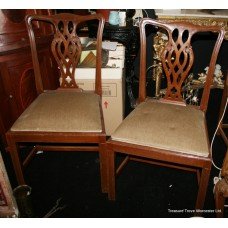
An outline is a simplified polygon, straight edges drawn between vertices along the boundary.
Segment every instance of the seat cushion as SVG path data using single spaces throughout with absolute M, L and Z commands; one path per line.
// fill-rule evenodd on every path
M 113 140 L 157 148 L 195 155 L 207 157 L 209 153 L 207 134 L 205 124 L 205 114 L 200 110 L 198 110 L 191 106 L 183 106 L 159 102 L 155 100 L 150 99 L 138 105 L 124 120 L 111 136 Z
M 11 128 L 11 131 L 34 131 L 57 132 L 102 132 L 100 113 L 99 102 L 100 98 L 97 94 L 80 92 L 66 91 L 57 91 L 47 91 L 38 96 L 34 101 L 22 114 L 17 120 Z

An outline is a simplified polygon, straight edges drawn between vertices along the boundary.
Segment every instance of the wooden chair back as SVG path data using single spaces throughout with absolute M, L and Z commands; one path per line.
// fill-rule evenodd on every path
M 145 101 L 146 95 L 146 53 L 147 49 L 146 42 L 146 35 L 145 28 L 147 25 L 151 25 L 167 31 L 168 40 L 162 52 L 161 57 L 162 66 L 167 80 L 167 87 L 166 92 L 164 97 L 164 101 L 174 102 L 185 103 L 182 96 L 182 89 L 183 83 L 189 74 L 192 67 L 194 63 L 194 52 L 192 46 L 192 39 L 195 34 L 201 32 L 209 32 L 218 33 L 211 57 L 209 67 L 200 105 L 200 110 L 206 111 L 212 82 L 217 58 L 225 33 L 223 29 L 217 26 L 204 26 L 194 25 L 190 23 L 184 22 L 179 22 L 171 23 L 162 22 L 147 18 L 144 18 L 140 24 L 140 37 L 141 41 L 140 62 L 140 75 L 139 98 L 139 102 Z
M 104 19 L 100 14 L 88 15 L 84 16 L 66 13 L 61 14 L 47 16 L 28 15 L 26 19 L 26 23 L 28 30 L 29 37 L 32 55 L 33 64 L 34 68 L 36 88 L 39 95 L 41 93 L 44 91 L 42 81 L 37 50 L 37 45 L 36 38 L 34 31 L 34 26 L 33 22 L 47 22 L 53 26 L 53 33 L 51 45 L 51 50 L 55 59 L 60 70 L 61 77 L 61 81 L 60 88 L 79 88 L 75 79 L 75 70 L 78 65 L 82 51 L 82 45 L 78 33 L 78 28 L 80 24 L 95 20 L 99 21 L 97 33 L 96 48 L 96 66 L 95 89 L 95 93 L 102 95 L 101 82 L 101 57 L 102 37 L 104 25 Z

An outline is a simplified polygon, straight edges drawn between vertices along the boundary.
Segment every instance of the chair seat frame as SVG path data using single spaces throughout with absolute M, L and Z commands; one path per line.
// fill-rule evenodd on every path
M 200 191 L 198 193 L 195 208 L 202 209 L 204 204 L 204 199 L 206 195 L 207 187 L 211 169 L 211 156 L 206 157 L 202 157 L 195 155 L 191 155 L 183 153 L 172 151 L 163 150 L 161 149 L 121 142 L 110 139 L 107 141 L 108 161 L 108 168 L 109 192 L 108 192 L 110 201 L 116 199 L 115 187 L 116 189 L 116 180 L 115 176 L 119 174 L 123 167 L 124 167 L 122 163 L 117 169 L 115 166 L 115 159 L 116 153 L 122 153 L 127 155 L 127 161 L 131 160 L 163 166 L 196 172 L 197 174 L 197 178 Z

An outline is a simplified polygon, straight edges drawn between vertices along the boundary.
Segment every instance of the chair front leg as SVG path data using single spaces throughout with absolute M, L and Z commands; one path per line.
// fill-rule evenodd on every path
M 108 147 L 107 153 L 108 151 L 108 196 L 109 200 L 113 200 L 114 201 L 116 197 L 115 188 L 116 177 L 115 172 L 115 153 L 113 149 L 109 148 Z
M 101 184 L 102 193 L 107 193 L 108 191 L 108 175 L 107 164 L 108 160 L 107 156 L 106 143 L 100 143 L 99 146 L 99 151 L 100 167 Z
M 195 207 L 197 216 L 198 215 L 201 215 L 201 212 L 197 212 L 197 208 L 199 211 L 203 210 L 205 200 L 207 191 L 207 189 L 209 181 L 211 166 L 209 167 L 205 168 L 204 167 L 202 171 L 199 185 L 197 198 Z
M 23 169 L 21 161 L 19 154 L 19 148 L 16 142 L 12 139 L 10 135 L 7 135 L 7 141 L 9 148 L 9 150 L 10 154 L 14 169 L 16 175 L 17 181 L 19 185 L 24 185 L 25 183 L 24 175 L 23 173 Z

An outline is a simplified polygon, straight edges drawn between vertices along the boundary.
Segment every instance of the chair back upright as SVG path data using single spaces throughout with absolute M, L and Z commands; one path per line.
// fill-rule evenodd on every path
M 26 23 L 28 31 L 32 55 L 33 64 L 35 76 L 36 87 L 38 94 L 42 93 L 44 90 L 42 81 L 41 72 L 38 55 L 37 48 L 37 41 L 39 37 L 36 36 L 34 30 L 35 32 L 36 24 L 32 22 L 36 22 L 40 23 L 46 22 L 52 25 L 52 32 L 53 30 L 51 45 L 51 49 L 52 53 L 60 71 L 61 79 L 60 88 L 72 88 L 77 89 L 79 88 L 75 79 L 75 70 L 78 65 L 82 51 L 82 45 L 78 33 L 78 29 L 79 25 L 86 23 L 93 20 L 97 20 L 99 21 L 96 39 L 96 65 L 95 88 L 95 92 L 100 96 L 102 92 L 101 85 L 101 57 L 102 37 L 104 25 L 104 19 L 100 14 L 88 15 L 84 16 L 66 13 L 62 13 L 60 14 L 52 15 L 48 16 L 28 15 L 26 19 Z
M 140 71 L 139 102 L 145 101 L 146 97 L 146 53 L 147 49 L 146 42 L 146 35 L 145 28 L 147 25 L 151 25 L 166 32 L 168 39 L 160 57 L 164 73 L 166 77 L 167 81 L 167 87 L 166 92 L 164 97 L 164 101 L 172 102 L 177 103 L 185 103 L 182 95 L 182 91 L 183 83 L 190 73 L 194 63 L 194 51 L 192 47 L 192 39 L 195 34 L 201 32 L 212 32 L 218 34 L 213 50 L 210 60 L 209 67 L 205 84 L 200 104 L 200 108 L 202 111 L 206 111 L 212 82 L 217 58 L 225 33 L 224 29 L 218 26 L 202 26 L 196 25 L 186 22 L 163 22 L 155 20 L 148 18 L 144 18 L 140 24 L 140 37 L 141 41 L 140 62 Z

